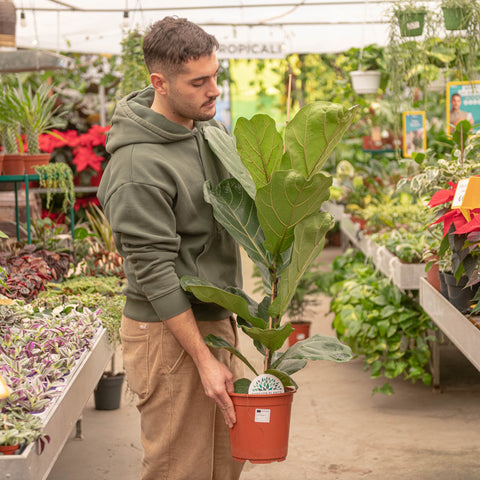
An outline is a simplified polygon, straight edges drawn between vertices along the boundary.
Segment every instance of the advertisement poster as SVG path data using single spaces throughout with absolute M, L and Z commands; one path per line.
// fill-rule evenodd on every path
M 454 131 L 458 122 L 462 120 L 467 120 L 474 127 L 471 133 L 480 133 L 480 81 L 475 81 L 471 82 L 465 81 L 463 82 L 451 82 L 447 83 L 446 98 L 446 113 L 447 133 L 450 134 Z
M 412 157 L 412 152 L 424 153 L 427 147 L 426 142 L 426 116 L 424 111 L 409 111 L 403 113 L 403 156 L 407 158 Z

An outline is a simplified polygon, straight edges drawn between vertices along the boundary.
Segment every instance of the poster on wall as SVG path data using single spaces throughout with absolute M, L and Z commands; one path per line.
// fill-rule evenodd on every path
M 447 83 L 446 98 L 446 112 L 447 134 L 451 134 L 455 129 L 457 123 L 463 120 L 467 120 L 473 127 L 472 133 L 480 133 L 480 81 L 460 81 L 458 82 L 451 82 Z
M 427 147 L 426 132 L 426 116 L 424 111 L 408 111 L 403 113 L 402 123 L 403 127 L 403 156 L 407 158 L 411 158 L 413 152 L 424 153 Z

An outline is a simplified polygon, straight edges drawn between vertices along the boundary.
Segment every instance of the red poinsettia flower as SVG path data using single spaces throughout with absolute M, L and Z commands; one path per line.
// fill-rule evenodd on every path
M 74 153 L 73 163 L 76 165 L 77 171 L 82 171 L 89 167 L 98 172 L 102 171 L 101 170 L 101 164 L 105 158 L 95 154 L 91 148 L 81 146 L 74 149 L 73 153 Z
M 438 191 L 434 193 L 428 204 L 429 207 L 434 207 L 443 204 L 448 203 L 453 201 L 456 192 L 457 184 L 452 182 L 448 182 L 452 189 L 443 189 Z
M 480 208 L 470 211 L 471 217 L 471 221 L 464 224 L 464 225 L 456 229 L 455 234 L 466 234 L 474 232 L 480 232 Z
M 100 203 L 96 196 L 92 197 L 88 197 L 80 198 L 76 199 L 74 206 L 74 210 L 77 211 L 81 209 L 82 208 L 86 208 L 90 205 L 100 205 Z

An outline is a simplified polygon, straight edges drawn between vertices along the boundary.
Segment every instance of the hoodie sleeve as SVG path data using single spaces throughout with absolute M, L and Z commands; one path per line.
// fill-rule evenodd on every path
M 189 299 L 181 287 L 178 277 L 175 271 L 175 262 L 180 246 L 180 239 L 176 232 L 175 217 L 172 208 L 173 200 L 158 187 L 134 182 L 124 184 L 115 192 L 111 196 L 105 207 L 116 241 L 117 247 L 130 262 L 137 282 L 152 305 L 160 320 L 165 320 L 188 310 L 191 306 Z

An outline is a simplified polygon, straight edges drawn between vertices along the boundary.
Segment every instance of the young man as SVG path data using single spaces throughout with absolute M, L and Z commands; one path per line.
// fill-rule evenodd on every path
M 141 436 L 144 449 L 142 480 L 234 480 L 239 478 L 242 464 L 231 459 L 228 428 L 235 423 L 235 412 L 228 392 L 233 391 L 233 381 L 243 374 L 236 359 L 222 350 L 210 350 L 202 338 L 212 332 L 236 343 L 236 328 L 229 312 L 214 304 L 203 304 L 182 290 L 178 280 L 184 275 L 195 275 L 221 286 L 241 286 L 240 258 L 238 248 L 228 234 L 214 219 L 211 207 L 203 199 L 203 183 L 209 179 L 214 185 L 229 175 L 209 148 L 202 132 L 207 125 L 225 129 L 214 117 L 216 99 L 220 93 L 216 85 L 218 66 L 215 51 L 218 46 L 216 39 L 186 19 L 167 17 L 152 26 L 145 36 L 143 46 L 145 63 L 151 75 L 151 86 L 130 95 L 118 102 L 106 144 L 111 157 L 97 194 L 113 230 L 117 249 L 125 259 L 124 266 L 128 283 L 121 330 L 124 364 L 129 385 L 139 397 L 137 406 L 141 415 Z

